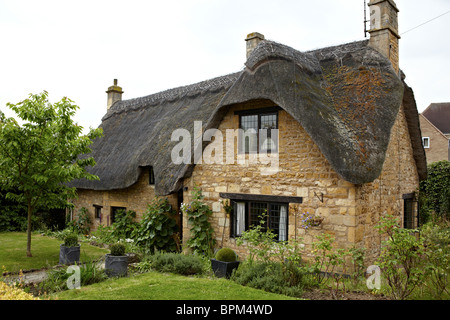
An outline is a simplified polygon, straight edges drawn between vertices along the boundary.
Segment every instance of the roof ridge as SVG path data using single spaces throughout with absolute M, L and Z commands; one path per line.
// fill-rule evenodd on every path
M 165 90 L 141 97 L 118 101 L 112 105 L 102 120 L 104 120 L 115 114 L 123 112 L 126 110 L 132 110 L 140 108 L 144 106 L 148 106 L 160 104 L 162 102 L 167 101 L 171 101 L 182 98 L 186 96 L 195 96 L 203 92 L 212 91 L 222 88 L 231 86 L 238 78 L 242 71 L 232 73 L 191 84 L 177 87 Z

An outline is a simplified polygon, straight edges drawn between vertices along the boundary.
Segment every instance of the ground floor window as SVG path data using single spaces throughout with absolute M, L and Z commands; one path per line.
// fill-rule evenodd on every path
M 95 219 L 97 219 L 101 221 L 102 215 L 102 211 L 101 213 L 103 207 L 98 205 L 96 205 L 94 204 L 95 215 Z
M 277 236 L 277 240 L 282 241 L 286 241 L 288 232 L 288 204 L 286 203 L 265 202 L 257 201 L 232 201 L 233 209 L 231 235 L 231 237 L 240 237 L 244 231 L 248 230 L 255 225 L 261 224 L 264 230 L 270 229 Z
M 403 195 L 404 205 L 404 213 L 403 222 L 404 220 L 403 227 L 406 229 L 414 229 L 419 227 L 419 214 L 418 201 L 417 201 L 414 193 L 410 193 L 412 194 L 407 194 Z
M 113 224 L 115 222 L 115 218 L 118 212 L 121 211 L 126 211 L 126 208 L 124 207 L 111 207 L 111 212 L 110 216 L 109 223 L 108 225 Z

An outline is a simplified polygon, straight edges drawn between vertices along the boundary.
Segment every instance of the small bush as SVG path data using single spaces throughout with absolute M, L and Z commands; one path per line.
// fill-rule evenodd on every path
M 236 254 L 232 249 L 228 248 L 223 248 L 219 250 L 218 250 L 215 257 L 216 257 L 216 260 L 226 262 L 233 262 L 237 260 L 237 258 Z
M 0 300 L 38 300 L 40 299 L 36 298 L 31 294 L 27 293 L 21 289 L 10 286 L 5 283 L 1 281 L 0 282 Z
M 203 264 L 201 260 L 196 256 L 180 254 L 176 253 L 158 253 L 150 257 L 151 263 L 152 268 L 158 271 L 163 272 L 178 273 L 176 274 L 186 275 L 201 274 L 203 271 Z
M 124 244 L 120 243 L 115 243 L 110 246 L 110 251 L 112 256 L 124 256 L 125 254 L 125 250 L 126 248 Z
M 69 290 L 67 280 L 73 273 L 68 273 L 66 268 L 62 268 L 60 269 L 55 269 L 50 271 L 46 280 L 38 285 L 39 290 L 48 294 L 50 293 L 67 290 Z M 80 285 L 83 286 L 89 285 L 103 281 L 108 278 L 105 273 L 103 269 L 94 262 L 90 262 L 80 266 Z
M 74 247 L 78 245 L 78 236 L 76 234 L 70 233 L 72 234 L 67 234 L 64 239 L 64 246 L 67 247 Z
M 304 276 L 300 269 L 291 264 L 285 265 L 281 263 L 274 263 L 269 262 L 265 263 L 246 263 L 236 270 L 231 277 L 232 280 L 242 285 L 274 293 L 296 297 L 300 297 L 303 293 L 304 286 L 302 282 Z M 289 272 L 285 272 L 288 267 Z

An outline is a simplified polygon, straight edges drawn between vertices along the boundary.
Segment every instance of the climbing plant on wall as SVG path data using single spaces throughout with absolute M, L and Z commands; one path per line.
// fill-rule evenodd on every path
M 203 202 L 204 197 L 201 190 L 197 187 L 194 187 L 192 194 L 192 201 L 189 203 L 182 203 L 181 209 L 186 216 L 187 216 L 190 227 L 190 238 L 186 244 L 194 253 L 207 255 L 208 256 L 212 254 L 215 243 L 215 240 L 213 236 L 214 231 L 210 223 L 209 219 L 212 215 L 212 211 L 207 204 Z

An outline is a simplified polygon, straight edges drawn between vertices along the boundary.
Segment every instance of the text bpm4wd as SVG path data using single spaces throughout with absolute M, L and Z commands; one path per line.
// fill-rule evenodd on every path
M 220 313 L 223 314 L 237 315 L 250 314 L 255 314 L 268 315 L 272 313 L 272 307 L 269 305 L 221 305 L 221 308 Z

